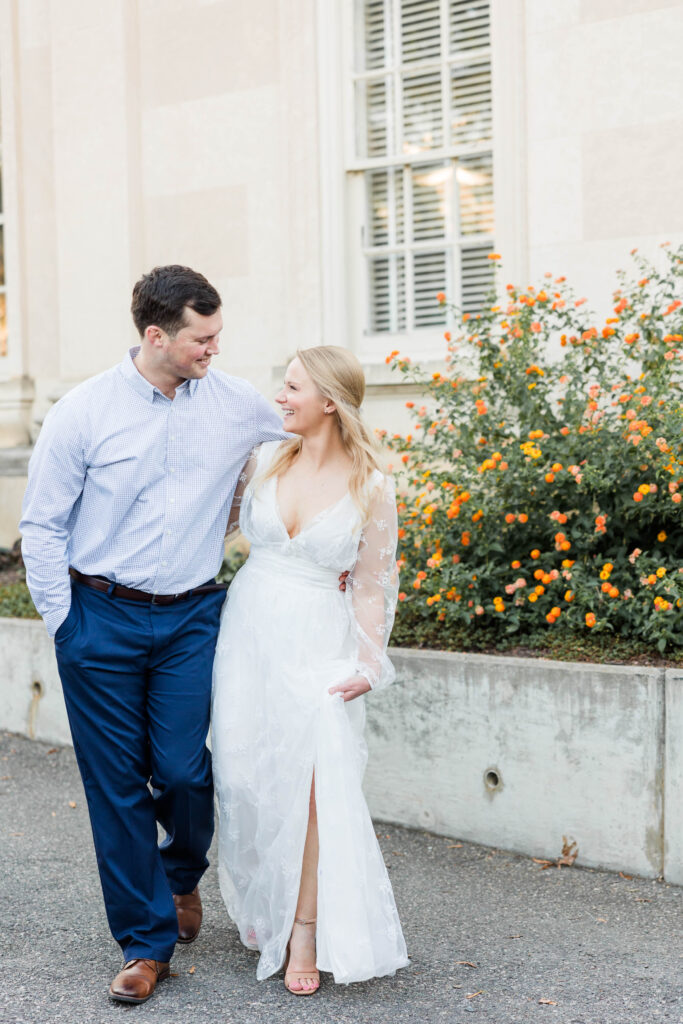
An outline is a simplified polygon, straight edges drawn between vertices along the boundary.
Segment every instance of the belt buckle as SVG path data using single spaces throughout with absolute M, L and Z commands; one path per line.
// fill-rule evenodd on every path
M 169 605 L 176 602 L 181 596 L 180 594 L 166 595 L 153 594 L 152 596 L 151 603 L 160 606 Z

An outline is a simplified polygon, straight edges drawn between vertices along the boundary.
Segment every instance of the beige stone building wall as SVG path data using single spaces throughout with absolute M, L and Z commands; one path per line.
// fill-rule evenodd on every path
M 631 248 L 655 255 L 661 242 L 683 242 L 683 196 L 679 170 L 683 160 L 683 4 L 678 0 L 526 0 L 527 186 L 529 269 L 533 278 L 548 270 L 566 274 L 597 310 L 603 312 L 616 282 L 615 269 L 627 266 Z
M 0 0 L 0 83 L 9 333 L 6 355 L 0 357 L 0 447 L 28 445 L 49 405 L 73 384 L 116 363 L 135 338 L 128 309 L 131 286 L 143 271 L 158 263 L 184 262 L 204 271 L 224 297 L 225 330 L 218 367 L 249 378 L 265 395 L 273 395 L 278 369 L 298 345 L 341 342 L 364 355 L 364 343 L 347 312 L 355 304 L 352 248 L 356 237 L 343 161 L 343 141 L 350 115 L 344 99 L 350 47 L 344 37 L 354 0 L 5 0 Z M 683 160 L 683 2 L 679 0 L 492 0 L 496 241 L 510 279 L 533 280 L 547 270 L 566 274 L 602 313 L 632 247 L 654 253 L 661 241 L 683 241 L 683 192 L 678 181 Z M 393 429 L 402 424 L 404 396 L 378 357 L 368 367 L 370 420 Z M 22 481 L 14 452 L 10 478 L 0 457 L 0 545 L 14 539 Z M 387 336 L 386 349 L 404 346 Z
M 3 116 L 6 153 L 14 158 L 11 219 L 18 252 L 8 266 L 14 306 L 11 310 L 7 370 L 0 360 L 0 381 L 26 376 L 36 392 L 31 418 L 39 421 L 52 400 L 70 385 L 111 366 L 136 339 L 128 310 L 132 285 L 144 270 L 158 263 L 183 262 L 202 270 L 222 293 L 226 318 L 219 366 L 249 378 L 268 393 L 271 367 L 298 344 L 313 345 L 320 340 L 316 65 L 314 0 L 257 0 L 249 5 L 233 0 L 2 0 L 3 35 L 2 96 L 13 118 Z

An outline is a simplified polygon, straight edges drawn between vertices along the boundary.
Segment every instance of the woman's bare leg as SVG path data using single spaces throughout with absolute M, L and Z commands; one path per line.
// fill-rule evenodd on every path
M 310 793 L 308 826 L 302 862 L 302 869 L 299 893 L 295 917 L 301 920 L 312 921 L 317 918 L 317 876 L 319 847 L 315 795 L 315 783 L 313 779 Z M 289 967 L 295 971 L 305 971 L 316 967 L 315 939 L 316 929 L 314 924 L 304 925 L 294 923 L 290 941 L 290 956 Z M 312 974 L 310 978 L 293 979 L 290 986 L 294 989 L 312 990 L 318 987 L 318 978 Z

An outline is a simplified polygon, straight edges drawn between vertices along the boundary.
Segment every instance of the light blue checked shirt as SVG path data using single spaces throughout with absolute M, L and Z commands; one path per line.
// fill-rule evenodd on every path
M 119 365 L 75 387 L 48 412 L 30 461 L 21 524 L 22 550 L 30 593 L 52 637 L 67 616 L 71 600 L 69 565 L 88 575 L 101 575 L 125 586 L 159 594 L 181 593 L 214 578 L 222 562 L 224 534 L 239 473 L 252 448 L 263 441 L 286 438 L 280 417 L 247 381 L 210 368 L 205 378 L 184 381 L 171 401 L 141 375 L 132 361 L 139 349 L 133 347 Z

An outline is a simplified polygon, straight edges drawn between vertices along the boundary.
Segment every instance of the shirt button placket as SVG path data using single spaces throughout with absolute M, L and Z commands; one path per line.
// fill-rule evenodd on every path
M 175 400 L 170 403 L 167 422 L 167 441 L 166 452 L 169 477 L 167 484 L 167 502 L 164 511 L 164 522 L 162 532 L 160 565 L 162 570 L 161 575 L 163 583 L 160 592 L 171 592 L 167 583 L 168 577 L 169 555 L 172 542 L 169 538 L 173 537 L 171 508 L 175 503 L 175 496 L 170 493 L 174 488 L 177 468 L 174 464 L 176 457 L 177 428 L 175 422 Z

